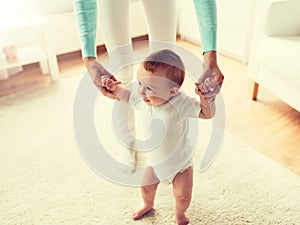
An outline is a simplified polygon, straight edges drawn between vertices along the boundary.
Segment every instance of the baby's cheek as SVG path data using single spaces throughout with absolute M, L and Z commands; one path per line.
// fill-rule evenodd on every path
M 166 102 L 168 100 L 166 99 L 157 97 L 153 97 L 149 98 L 151 97 L 147 98 L 150 99 L 151 103 L 155 105 L 160 105 Z
M 164 100 L 165 96 L 162 94 L 164 93 L 154 92 L 148 92 L 147 95 L 147 97 L 155 99 L 163 98 Z
M 155 101 L 162 99 L 161 97 L 163 96 L 151 95 L 149 95 L 148 98 L 153 100 L 157 100 Z

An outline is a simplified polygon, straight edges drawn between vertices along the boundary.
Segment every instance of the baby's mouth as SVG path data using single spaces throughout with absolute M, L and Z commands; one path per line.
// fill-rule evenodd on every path
M 147 103 L 149 103 L 151 101 L 145 97 L 142 99 Z

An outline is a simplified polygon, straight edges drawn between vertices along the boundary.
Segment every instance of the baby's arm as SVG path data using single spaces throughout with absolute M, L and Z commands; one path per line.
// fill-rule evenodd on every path
M 198 83 L 195 83 L 196 87 L 195 90 L 196 94 L 200 96 L 200 106 L 201 110 L 199 114 L 199 118 L 208 119 L 210 119 L 214 117 L 216 108 L 215 101 L 216 94 L 215 96 L 206 97 L 208 96 L 203 92 L 200 90 L 199 85 Z
M 129 90 L 121 87 L 118 85 L 122 83 L 119 81 L 115 81 L 109 77 L 107 76 L 103 76 L 101 77 L 102 87 L 104 88 L 112 94 L 115 95 L 117 100 L 122 101 L 128 103 L 130 94 L 132 92 Z

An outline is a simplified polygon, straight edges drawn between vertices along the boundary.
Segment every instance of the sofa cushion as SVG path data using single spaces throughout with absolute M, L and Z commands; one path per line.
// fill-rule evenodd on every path
M 23 3 L 28 6 L 35 10 L 39 13 L 43 15 L 50 15 L 60 13 L 68 12 L 72 12 L 73 10 L 73 0 L 28 0 L 23 0 Z
M 281 76 L 280 78 L 286 81 L 291 84 L 293 84 L 300 88 L 300 65 L 299 61 L 300 55 L 300 36 L 288 36 L 284 37 L 268 37 L 263 39 L 260 45 L 258 55 L 258 61 L 266 67 L 272 71 L 274 71 L 274 76 Z

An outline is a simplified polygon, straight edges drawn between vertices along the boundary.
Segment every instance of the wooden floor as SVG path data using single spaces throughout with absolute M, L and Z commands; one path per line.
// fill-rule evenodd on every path
M 300 113 L 277 98 L 265 89 L 260 87 L 257 101 L 252 101 L 250 98 L 251 83 L 246 75 L 247 69 L 247 65 L 227 57 L 220 55 L 218 58 L 220 67 L 225 76 L 225 80 L 222 89 L 226 110 L 226 131 L 252 146 L 257 150 L 299 175 L 300 175 Z M 52 85 L 49 76 L 42 75 L 37 64 L 33 64 L 24 67 L 24 71 L 7 79 L 9 80 L 0 81 L 0 96 L 10 95 L 41 86 Z M 84 70 L 79 51 L 71 54 L 65 55 L 58 57 L 61 80 L 67 77 L 81 75 Z M 177 43 L 181 46 L 186 48 L 198 55 L 202 52 L 200 47 L 186 41 L 178 40 Z

